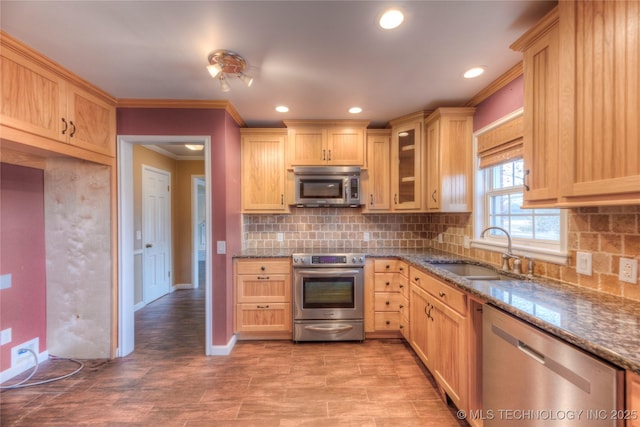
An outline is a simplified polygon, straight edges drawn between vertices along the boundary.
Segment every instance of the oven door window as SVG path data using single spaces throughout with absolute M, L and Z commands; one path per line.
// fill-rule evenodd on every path
M 300 181 L 300 198 L 305 199 L 343 199 L 344 196 L 343 181 L 338 179 L 305 179 Z
M 303 279 L 303 309 L 310 309 L 335 308 L 346 308 L 353 309 L 355 305 L 354 295 L 355 281 L 354 277 L 342 277 L 338 278 L 332 277 L 315 277 L 311 278 L 307 277 Z

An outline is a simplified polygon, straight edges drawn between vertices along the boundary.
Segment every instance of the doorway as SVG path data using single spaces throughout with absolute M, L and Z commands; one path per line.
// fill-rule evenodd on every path
M 211 140 L 210 136 L 180 136 L 176 135 L 164 136 L 129 135 L 118 135 L 118 144 L 118 260 L 119 264 L 118 275 L 118 340 L 117 357 L 124 357 L 133 351 L 135 346 L 135 306 L 134 283 L 141 278 L 135 276 L 142 259 L 139 252 L 134 250 L 134 241 L 138 237 L 134 226 L 133 153 L 133 145 L 164 144 L 175 144 L 176 139 L 186 144 L 204 144 L 204 159 L 205 167 L 204 184 L 205 188 L 211 188 L 211 152 L 210 148 Z M 212 256 L 210 239 L 205 239 L 204 260 L 205 278 L 204 282 L 205 300 L 205 354 L 213 354 L 211 339 L 212 299 Z M 205 219 L 204 232 L 205 236 L 211 236 L 211 196 L 209 191 L 205 191 Z
M 194 288 L 199 288 L 204 286 L 205 278 L 206 235 L 206 184 L 204 176 L 192 176 L 192 203 L 193 201 L 192 212 L 193 216 L 192 221 L 194 225 L 193 229 L 192 246 L 194 251 L 192 264 L 193 266 L 192 281 Z

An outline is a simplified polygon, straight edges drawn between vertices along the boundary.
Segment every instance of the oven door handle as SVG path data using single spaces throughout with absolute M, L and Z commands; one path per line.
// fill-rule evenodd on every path
M 343 325 L 339 326 L 328 324 L 322 324 L 318 325 L 311 325 L 305 326 L 305 329 L 315 332 L 327 334 L 335 334 L 339 333 L 346 332 L 353 329 L 353 325 Z
M 348 275 L 360 274 L 362 270 L 339 270 L 339 271 L 320 268 L 313 270 L 297 270 L 296 273 L 301 275 L 314 276 L 334 277 L 338 277 Z

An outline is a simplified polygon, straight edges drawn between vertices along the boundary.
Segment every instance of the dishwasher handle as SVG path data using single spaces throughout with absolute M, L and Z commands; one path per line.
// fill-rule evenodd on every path
M 518 349 L 528 356 L 540 363 L 544 365 L 545 363 L 545 356 L 534 349 L 522 341 L 518 340 L 517 347 Z

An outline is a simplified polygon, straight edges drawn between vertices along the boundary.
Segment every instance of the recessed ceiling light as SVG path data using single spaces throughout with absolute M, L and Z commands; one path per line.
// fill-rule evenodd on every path
M 468 79 L 477 77 L 484 73 L 485 69 L 484 67 L 474 67 L 468 70 L 463 74 L 464 78 L 468 78 Z
M 281 105 L 282 106 L 277 106 L 275 109 L 276 111 L 281 113 L 285 113 L 289 111 L 289 108 L 285 106 Z
M 379 24 L 381 28 L 386 29 L 392 29 L 396 28 L 401 25 L 404 19 L 404 15 L 403 12 L 397 9 L 389 9 L 382 14 L 379 20 Z
M 190 150 L 195 151 L 201 151 L 205 148 L 204 147 L 203 145 L 185 144 L 185 147 Z
M 362 108 L 358 107 L 352 107 L 347 111 L 352 114 L 357 114 L 362 112 Z

